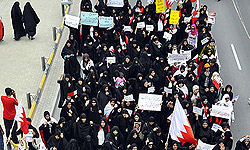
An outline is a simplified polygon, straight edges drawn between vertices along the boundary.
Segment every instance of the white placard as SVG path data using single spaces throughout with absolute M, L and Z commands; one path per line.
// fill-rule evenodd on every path
M 191 19 L 190 17 L 184 17 L 184 23 L 189 23 Z
M 124 26 L 124 30 L 123 28 L 124 32 L 125 32 L 129 31 L 130 33 L 131 29 L 131 26 Z
M 137 24 L 137 28 L 145 28 L 145 22 L 138 22 Z
M 205 43 L 209 42 L 209 40 L 207 36 L 206 38 L 202 39 L 201 42 L 202 45 L 207 44 Z
M 171 40 L 172 36 L 173 35 L 167 32 L 164 32 L 163 38 L 166 39 L 168 39 L 168 41 Z
M 153 31 L 154 30 L 154 26 L 152 25 L 146 25 L 146 30 L 149 31 Z
M 80 20 L 80 18 L 78 17 L 66 14 L 65 17 L 65 23 L 66 25 L 71 27 L 74 28 L 78 29 L 79 24 Z
M 213 150 L 213 148 L 217 145 L 213 145 L 207 144 L 203 142 L 199 139 L 198 141 L 197 150 Z
M 202 115 L 202 109 L 194 106 L 193 109 L 193 113 L 195 113 L 199 115 Z
M 212 111 L 210 112 L 210 116 L 220 117 L 221 118 L 230 119 L 232 114 L 233 108 L 231 107 L 220 106 L 216 105 L 212 105 Z
M 218 129 L 222 129 L 223 128 L 219 125 L 214 123 L 212 126 L 211 130 L 215 131 L 216 133 Z
M 138 103 L 139 109 L 144 110 L 159 111 L 161 111 L 162 95 L 151 94 L 147 94 L 141 93 L 139 95 L 139 99 Z
M 114 64 L 112 63 L 116 63 L 116 57 L 107 57 L 106 60 L 107 58 L 107 63 Z
M 107 6 L 112 7 L 123 7 L 123 3 L 124 5 L 123 0 L 108 0 L 107 5 Z
M 27 142 L 32 142 L 33 136 L 33 132 L 32 134 L 33 130 L 34 129 L 29 129 L 29 131 L 26 135 L 25 133 L 26 139 Z
M 124 100 L 127 101 L 133 101 L 133 95 L 131 94 L 126 96 L 125 94 L 124 96 Z
M 239 95 L 238 95 L 236 96 L 232 99 L 232 101 L 233 103 L 238 101 L 239 97 Z
M 148 89 L 148 93 L 154 93 L 155 91 L 155 87 L 149 87 Z
M 208 16 L 208 20 L 207 23 L 215 24 L 215 17 L 213 16 Z
M 164 87 L 164 91 L 167 93 L 172 94 L 172 89 L 170 89 L 166 87 Z
M 185 54 L 170 54 L 169 52 L 168 57 L 168 63 L 170 64 L 174 64 L 175 62 L 180 63 L 186 63 L 187 60 L 189 60 L 187 55 Z

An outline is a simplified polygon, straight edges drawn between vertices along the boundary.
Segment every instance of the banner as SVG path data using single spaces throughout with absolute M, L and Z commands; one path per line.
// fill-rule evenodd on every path
M 98 13 L 88 12 L 81 11 L 81 24 L 86 25 L 98 26 Z
M 188 61 L 188 56 L 185 54 L 170 54 L 169 52 L 168 57 L 168 63 L 170 64 L 174 64 L 175 62 L 180 63 L 186 63 L 187 59 Z
M 212 111 L 210 113 L 211 117 L 212 116 L 228 119 L 231 119 L 231 116 L 233 109 L 232 107 L 228 107 L 215 105 L 212 105 Z
M 162 95 L 148 94 L 140 93 L 139 95 L 139 99 L 138 103 L 139 109 L 144 110 L 159 111 L 161 111 Z
M 170 15 L 169 25 L 170 24 L 177 24 L 179 21 L 179 11 L 173 10 L 171 10 Z
M 102 28 L 113 28 L 114 24 L 113 17 L 99 16 L 99 27 Z
M 69 26 L 70 27 L 78 29 L 79 24 L 80 20 L 80 18 L 78 17 L 66 14 L 65 17 L 65 25 Z
M 165 1 L 163 0 L 156 0 L 156 13 L 161 13 L 165 12 L 166 8 L 165 10 Z
M 107 6 L 112 7 L 123 7 L 123 0 L 108 0 L 107 5 Z

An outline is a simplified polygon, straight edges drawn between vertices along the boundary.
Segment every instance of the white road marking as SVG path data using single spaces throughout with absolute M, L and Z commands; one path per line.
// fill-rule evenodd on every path
M 241 16 L 240 10 L 236 7 L 236 3 L 235 0 L 232 0 L 233 4 L 238 16 L 245 31 L 249 39 L 250 39 L 250 36 L 247 29 Z
M 235 59 L 239 70 L 242 70 L 242 68 L 240 64 L 240 62 L 237 55 L 235 48 L 233 44 L 231 44 L 232 51 L 234 55 L 234 57 Z

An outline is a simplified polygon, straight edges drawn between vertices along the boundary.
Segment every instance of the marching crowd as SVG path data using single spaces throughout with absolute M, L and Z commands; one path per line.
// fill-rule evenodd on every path
M 195 144 L 186 142 L 183 144 L 173 140 L 169 136 L 169 129 L 174 106 L 178 98 L 185 112 L 194 133 L 194 137 L 207 144 L 215 145 L 214 150 L 232 150 L 233 136 L 230 130 L 231 123 L 235 120 L 233 112 L 230 119 L 210 116 L 212 105 L 230 107 L 234 105 L 232 86 L 227 84 L 224 88 L 221 80 L 214 80 L 219 78 L 220 69 L 216 50 L 215 41 L 212 36 L 212 24 L 208 22 L 208 6 L 202 5 L 196 13 L 191 0 L 185 0 L 177 4 L 177 8 L 168 9 L 165 13 L 156 13 L 156 4 L 151 1 L 143 6 L 142 2 L 138 0 L 135 6 L 131 6 L 128 0 L 124 0 L 124 7 L 108 7 L 106 1 L 100 0 L 93 6 L 90 0 L 82 0 L 79 11 L 91 12 L 95 11 L 101 16 L 110 16 L 114 18 L 114 28 L 99 28 L 94 26 L 80 25 L 78 29 L 68 26 L 70 33 L 69 38 L 61 52 L 62 59 L 64 59 L 64 72 L 57 81 L 60 86 L 60 100 L 58 106 L 61 110 L 59 120 L 54 119 L 48 111 L 44 111 L 44 117 L 37 129 L 31 125 L 31 119 L 26 119 L 29 123 L 29 129 L 32 129 L 32 140 L 22 140 L 18 142 L 14 137 L 18 134 L 23 134 L 20 130 L 13 134 L 10 142 L 19 149 L 80 150 L 190 150 L 197 149 Z M 139 108 L 140 93 L 144 93 L 162 95 L 161 111 L 144 110 Z M 249 149 L 249 135 L 237 141 L 236 150 Z M 169 24 L 171 9 L 179 10 L 179 22 L 175 25 Z M 173 55 L 180 55 L 189 53 L 189 59 L 181 62 L 176 58 L 170 63 L 169 58 Z M 153 31 L 138 27 L 138 22 L 143 22 L 147 25 L 153 25 Z M 193 106 L 202 109 L 202 114 L 193 113 Z M 13 94 L 13 90 L 8 89 L 5 96 L 10 99 Z M 42 138 L 42 143 L 36 145 L 35 138 Z M 171 38 L 165 38 L 165 33 L 171 34 Z M 13 116 L 9 118 L 4 116 L 5 120 L 14 120 Z M 130 26 L 130 30 L 123 31 L 126 26 Z M 109 57 L 114 58 L 115 62 L 109 61 Z M 7 129 L 7 138 L 10 133 Z M 126 99 L 132 95 L 132 99 Z M 214 129 L 215 123 L 218 128 Z M 195 14 L 199 17 L 194 18 Z

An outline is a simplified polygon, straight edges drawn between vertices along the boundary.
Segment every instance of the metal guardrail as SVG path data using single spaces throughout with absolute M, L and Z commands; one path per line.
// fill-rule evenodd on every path
M 33 118 L 35 111 L 40 99 L 42 93 L 43 87 L 44 89 L 44 84 L 46 80 L 50 70 L 50 65 L 51 67 L 52 62 L 57 51 L 58 45 L 61 38 L 62 33 L 64 28 L 64 20 L 63 20 L 58 32 L 56 38 L 52 52 L 51 51 L 50 56 L 46 65 L 46 67 L 43 74 L 42 79 L 41 79 L 39 87 L 32 103 L 30 111 L 28 116 L 29 118 Z M 65 13 L 68 14 L 70 7 L 71 6 L 67 6 L 66 9 Z

